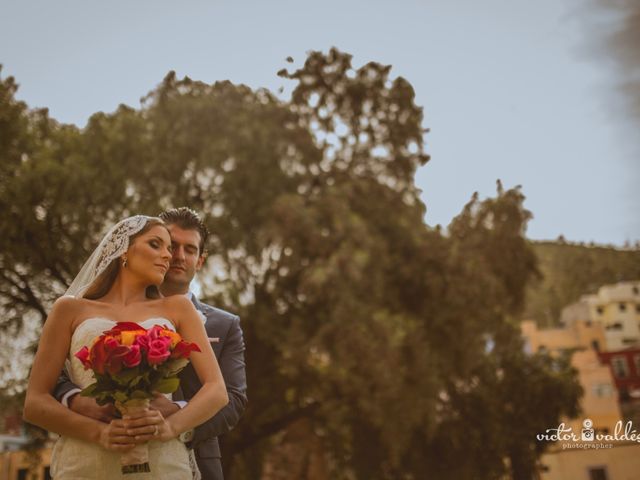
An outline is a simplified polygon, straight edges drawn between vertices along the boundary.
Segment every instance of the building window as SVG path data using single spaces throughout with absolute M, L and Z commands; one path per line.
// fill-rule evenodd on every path
M 596 309 L 596 310 L 598 314 L 598 315 L 602 315 L 604 312 L 604 307 L 600 306 L 599 305 Z
M 640 292 L 640 288 L 639 290 L 638 286 L 633 286 L 632 289 L 634 295 L 638 295 Z
M 626 303 L 622 302 L 621 301 L 618 305 L 619 311 L 621 312 L 625 312 L 626 310 Z
M 44 480 L 51 480 L 52 478 L 50 472 L 50 467 L 48 466 L 44 468 L 44 473 L 43 478 L 44 476 Z
M 616 322 L 606 326 L 606 330 L 622 330 L 623 328 L 623 324 L 620 322 Z
M 640 376 L 640 354 L 637 354 L 633 356 L 634 360 L 634 361 L 636 373 L 637 376 Z
M 611 397 L 613 393 L 613 389 L 610 383 L 601 383 L 599 384 L 594 384 L 592 388 L 594 395 L 598 397 L 603 398 Z
M 611 358 L 611 366 L 615 377 L 620 378 L 625 378 L 629 376 L 629 371 L 627 362 L 625 357 L 620 356 L 616 356 Z
M 591 344 L 593 349 L 598 352 L 600 351 L 600 347 L 599 342 L 598 340 L 592 340 Z
M 25 468 L 20 468 L 22 469 L 18 469 L 17 474 L 17 480 L 27 480 L 29 471 Z
M 640 304 L 636 304 L 635 309 L 636 313 L 640 313 Z
M 590 480 L 609 480 L 609 478 L 607 472 L 606 467 L 602 466 L 603 467 L 588 467 L 589 479 Z

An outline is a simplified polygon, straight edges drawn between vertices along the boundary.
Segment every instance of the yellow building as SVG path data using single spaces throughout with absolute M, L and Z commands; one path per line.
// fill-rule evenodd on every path
M 521 329 L 525 344 L 525 350 L 529 353 L 534 353 L 540 350 L 546 351 L 553 355 L 580 349 L 590 349 L 598 350 L 602 349 L 606 341 L 604 328 L 601 324 L 582 320 L 577 320 L 566 326 L 561 328 L 549 328 L 540 330 L 535 322 L 531 320 L 526 320 L 521 323 Z
M 634 281 L 602 286 L 596 294 L 582 296 L 579 301 L 566 307 L 561 313 L 561 323 L 566 326 L 578 321 L 602 325 L 605 331 L 606 343 L 602 349 L 608 351 L 616 351 L 632 346 L 640 346 L 640 281 Z
M 555 450 L 543 455 L 542 462 L 543 468 L 539 475 L 539 480 L 637 480 L 640 476 L 640 446 L 632 441 L 627 443 L 615 444 L 610 448 L 595 450 L 584 450 L 580 449 L 570 450 Z
M 581 432 L 583 425 L 583 418 L 591 419 L 595 433 L 613 433 L 617 422 L 623 419 L 620 408 L 618 394 L 609 367 L 600 363 L 597 353 L 593 348 L 574 352 L 571 359 L 571 364 L 577 370 L 580 383 L 584 390 L 584 394 L 580 401 L 580 409 L 582 413 L 582 418 L 569 420 L 565 423 L 575 432 Z
M 617 390 L 609 367 L 600 362 L 597 352 L 607 342 L 605 329 L 603 323 L 575 318 L 563 328 L 544 329 L 539 330 L 533 321 L 522 322 L 521 328 L 526 350 L 530 352 L 546 351 L 553 355 L 571 352 L 571 364 L 577 370 L 580 383 L 584 390 L 584 395 L 580 400 L 581 417 L 577 419 L 563 419 L 565 427 L 575 434 L 578 440 L 556 441 L 540 459 L 539 480 L 588 480 L 635 479 L 640 478 L 640 444 L 635 442 L 605 441 L 606 447 L 599 450 L 580 447 L 591 443 L 582 441 L 582 435 L 586 420 L 594 435 L 613 435 L 619 421 L 622 425 L 622 418 Z M 559 425 L 549 425 L 548 429 L 556 429 Z
M 7 451 L 0 453 L 0 479 L 5 480 L 48 480 L 51 478 L 49 468 L 51 457 L 51 448 L 46 448 L 39 451 L 31 453 L 22 450 L 12 451 Z

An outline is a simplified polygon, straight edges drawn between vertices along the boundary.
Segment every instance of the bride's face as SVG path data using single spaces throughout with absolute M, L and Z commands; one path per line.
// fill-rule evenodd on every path
M 164 226 L 158 225 L 151 228 L 146 232 L 135 238 L 127 253 L 127 268 L 131 273 L 135 273 L 143 277 L 147 280 L 149 285 L 160 285 L 163 281 L 171 260 L 171 239 L 167 229 Z

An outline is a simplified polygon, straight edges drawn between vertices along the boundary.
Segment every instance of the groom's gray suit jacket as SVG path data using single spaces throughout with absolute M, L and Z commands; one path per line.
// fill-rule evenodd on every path
M 230 431 L 238 422 L 247 404 L 244 353 L 245 347 L 239 317 L 230 313 L 203 303 L 193 296 L 192 300 L 197 310 L 203 314 L 206 320 L 205 327 L 224 379 L 229 399 L 229 403 L 213 417 L 195 429 L 193 438 L 189 446 L 194 449 L 198 466 L 202 475 L 202 480 L 223 480 L 219 442 L 217 437 Z M 181 390 L 173 398 L 190 400 L 201 387 L 201 383 L 190 363 L 180 374 Z M 54 396 L 60 401 L 66 393 L 76 387 L 63 372 L 54 391 Z
M 222 480 L 221 455 L 217 437 L 230 431 L 237 424 L 247 404 L 244 353 L 245 347 L 239 317 L 222 310 L 203 303 L 198 300 L 193 296 L 192 300 L 197 310 L 201 312 L 206 318 L 205 327 L 225 381 L 229 402 L 222 410 L 209 420 L 196 428 L 191 445 L 194 449 L 203 480 Z M 187 400 L 193 397 L 202 385 L 190 363 L 180 374 L 182 393 Z

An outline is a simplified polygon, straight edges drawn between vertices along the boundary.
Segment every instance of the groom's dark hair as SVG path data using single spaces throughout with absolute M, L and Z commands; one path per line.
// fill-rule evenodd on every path
M 181 207 L 169 209 L 159 214 L 159 217 L 168 225 L 172 224 L 186 230 L 197 230 L 200 235 L 200 241 L 199 250 L 201 255 L 206 253 L 205 247 L 209 232 L 206 226 L 198 214 L 193 210 L 187 207 Z

